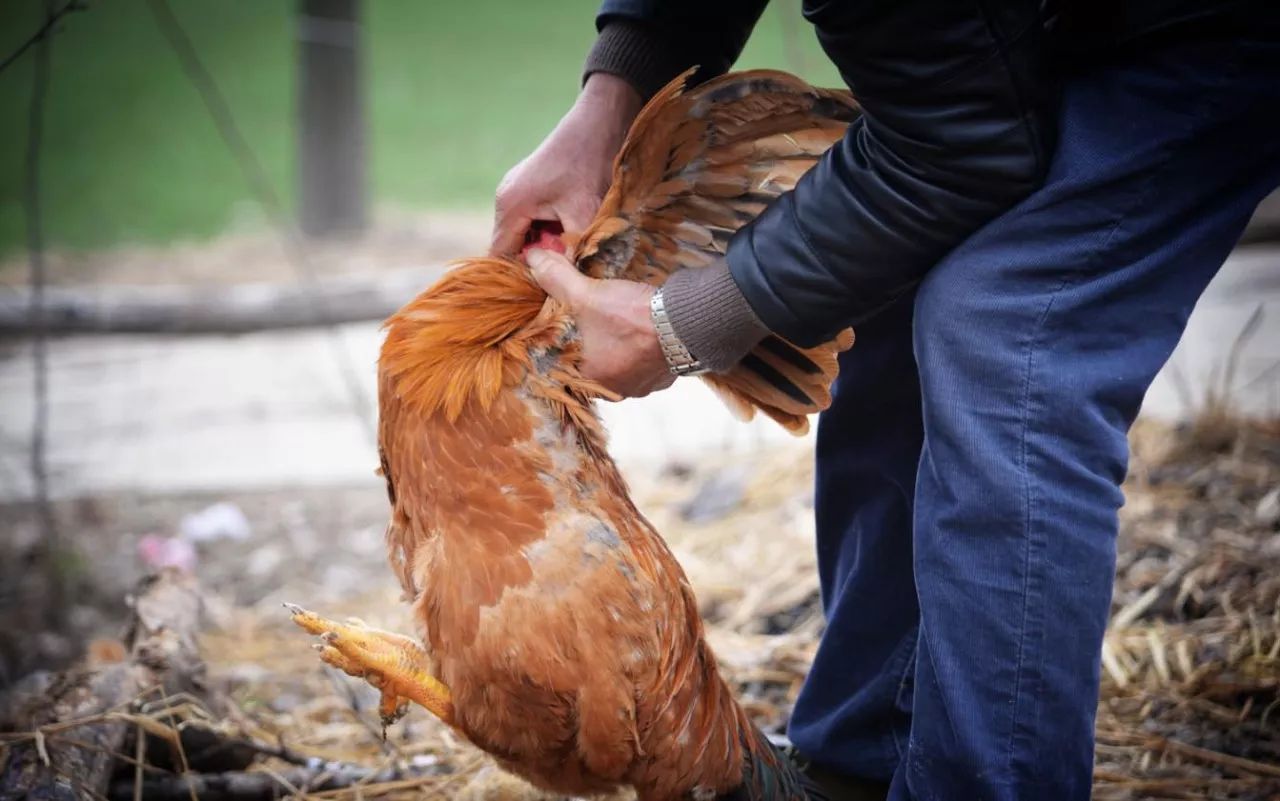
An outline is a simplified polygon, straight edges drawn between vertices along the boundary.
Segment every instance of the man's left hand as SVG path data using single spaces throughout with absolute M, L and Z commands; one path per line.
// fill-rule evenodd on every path
M 674 380 L 660 346 L 650 313 L 650 300 L 655 288 L 642 283 L 624 280 L 601 280 L 585 276 L 564 256 L 547 250 L 530 248 L 525 257 L 535 280 L 548 294 L 570 310 L 582 339 L 582 358 L 579 369 L 584 376 L 625 397 L 641 397 L 671 385 Z

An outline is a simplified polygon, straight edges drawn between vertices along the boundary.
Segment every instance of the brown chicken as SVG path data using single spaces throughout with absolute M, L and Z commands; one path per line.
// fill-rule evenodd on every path
M 636 508 L 611 457 L 592 400 L 608 393 L 578 374 L 579 345 L 573 319 L 534 283 L 524 265 L 514 260 L 474 259 L 462 262 L 389 319 L 380 359 L 380 454 L 393 514 L 386 535 L 390 559 L 424 633 L 421 640 L 327 620 L 292 606 L 295 622 L 322 638 L 322 659 L 381 688 L 384 720 L 394 720 L 408 701 L 418 702 L 509 770 L 546 789 L 569 794 L 593 794 L 632 784 L 642 801 L 709 799 L 725 793 L 741 799 L 804 799 L 799 777 L 750 721 L 719 674 L 688 581 L 660 536 Z M 848 93 L 815 89 L 784 73 L 756 71 L 727 75 L 685 93 L 682 78 L 659 93 L 638 116 L 615 165 L 613 183 L 593 224 L 579 236 L 566 235 L 570 256 L 585 273 L 661 284 L 675 268 L 703 266 L 722 254 L 729 236 L 795 182 L 842 133 L 858 111 Z M 827 406 L 838 353 L 853 344 L 851 330 L 834 341 L 807 351 L 770 337 L 731 373 L 703 377 L 744 417 L 758 409 L 796 433 L 807 429 L 807 415 Z

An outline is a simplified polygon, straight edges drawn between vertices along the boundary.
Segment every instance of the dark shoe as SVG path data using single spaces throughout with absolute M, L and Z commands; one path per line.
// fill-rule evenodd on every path
M 838 773 L 812 763 L 788 743 L 784 745 L 776 741 L 769 744 L 782 762 L 790 765 L 788 786 L 783 791 L 789 798 L 794 797 L 795 779 L 799 779 L 800 787 L 808 801 L 886 801 L 889 786 L 883 783 Z M 779 791 L 778 786 L 748 788 L 745 784 L 728 793 L 717 796 L 715 801 L 750 801 L 763 797 L 774 798 Z
M 788 759 L 796 766 L 804 781 L 806 794 L 811 801 L 885 801 L 888 795 L 889 785 L 884 783 L 839 773 L 811 762 L 791 746 L 786 746 L 778 749 L 783 756 Z

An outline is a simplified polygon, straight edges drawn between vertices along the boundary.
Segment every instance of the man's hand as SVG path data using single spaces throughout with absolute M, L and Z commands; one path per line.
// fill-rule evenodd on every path
M 526 233 L 534 220 L 559 221 L 565 231 L 582 232 L 592 220 L 611 182 L 613 162 L 635 117 L 643 105 L 640 95 L 622 79 L 606 73 L 595 73 L 590 76 L 576 102 L 553 131 L 533 153 L 506 173 L 497 190 L 491 255 L 515 255 L 521 248 Z
M 623 280 L 598 280 L 581 274 L 571 262 L 560 254 L 536 248 L 528 251 L 526 257 L 534 278 L 546 292 L 569 309 L 575 320 L 582 339 L 581 373 L 586 377 L 625 397 L 641 397 L 671 385 L 674 380 L 661 349 L 650 313 L 649 302 L 655 289 L 645 284 Z

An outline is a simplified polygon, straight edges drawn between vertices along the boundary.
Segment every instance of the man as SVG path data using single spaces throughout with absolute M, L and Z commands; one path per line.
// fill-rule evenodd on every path
M 820 418 L 817 451 L 817 548 L 828 627 L 790 723 L 790 736 L 809 769 L 837 797 L 908 799 L 1084 799 L 1090 795 L 1100 648 L 1109 608 L 1127 432 L 1150 382 L 1173 348 L 1200 293 L 1232 248 L 1257 202 L 1280 182 L 1280 36 L 1275 3 L 1117 0 L 1066 3 L 1060 14 L 1024 1 L 805 0 L 805 13 L 866 114 L 796 187 L 733 237 L 721 265 L 675 274 L 661 291 L 673 329 L 692 357 L 713 369 L 727 369 L 769 330 L 805 347 L 853 324 L 859 341 L 844 357 L 832 407 Z M 608 184 L 610 162 L 644 98 L 687 67 L 699 64 L 701 79 L 729 69 L 763 8 L 763 0 L 605 0 L 580 99 L 538 150 L 510 172 L 499 191 L 493 250 L 516 252 L 531 219 L 559 219 L 569 231 L 584 228 Z M 648 286 L 582 277 L 562 257 L 535 250 L 528 259 L 540 284 L 574 308 L 584 341 L 584 372 L 625 395 L 643 395 L 673 380 L 651 321 Z

